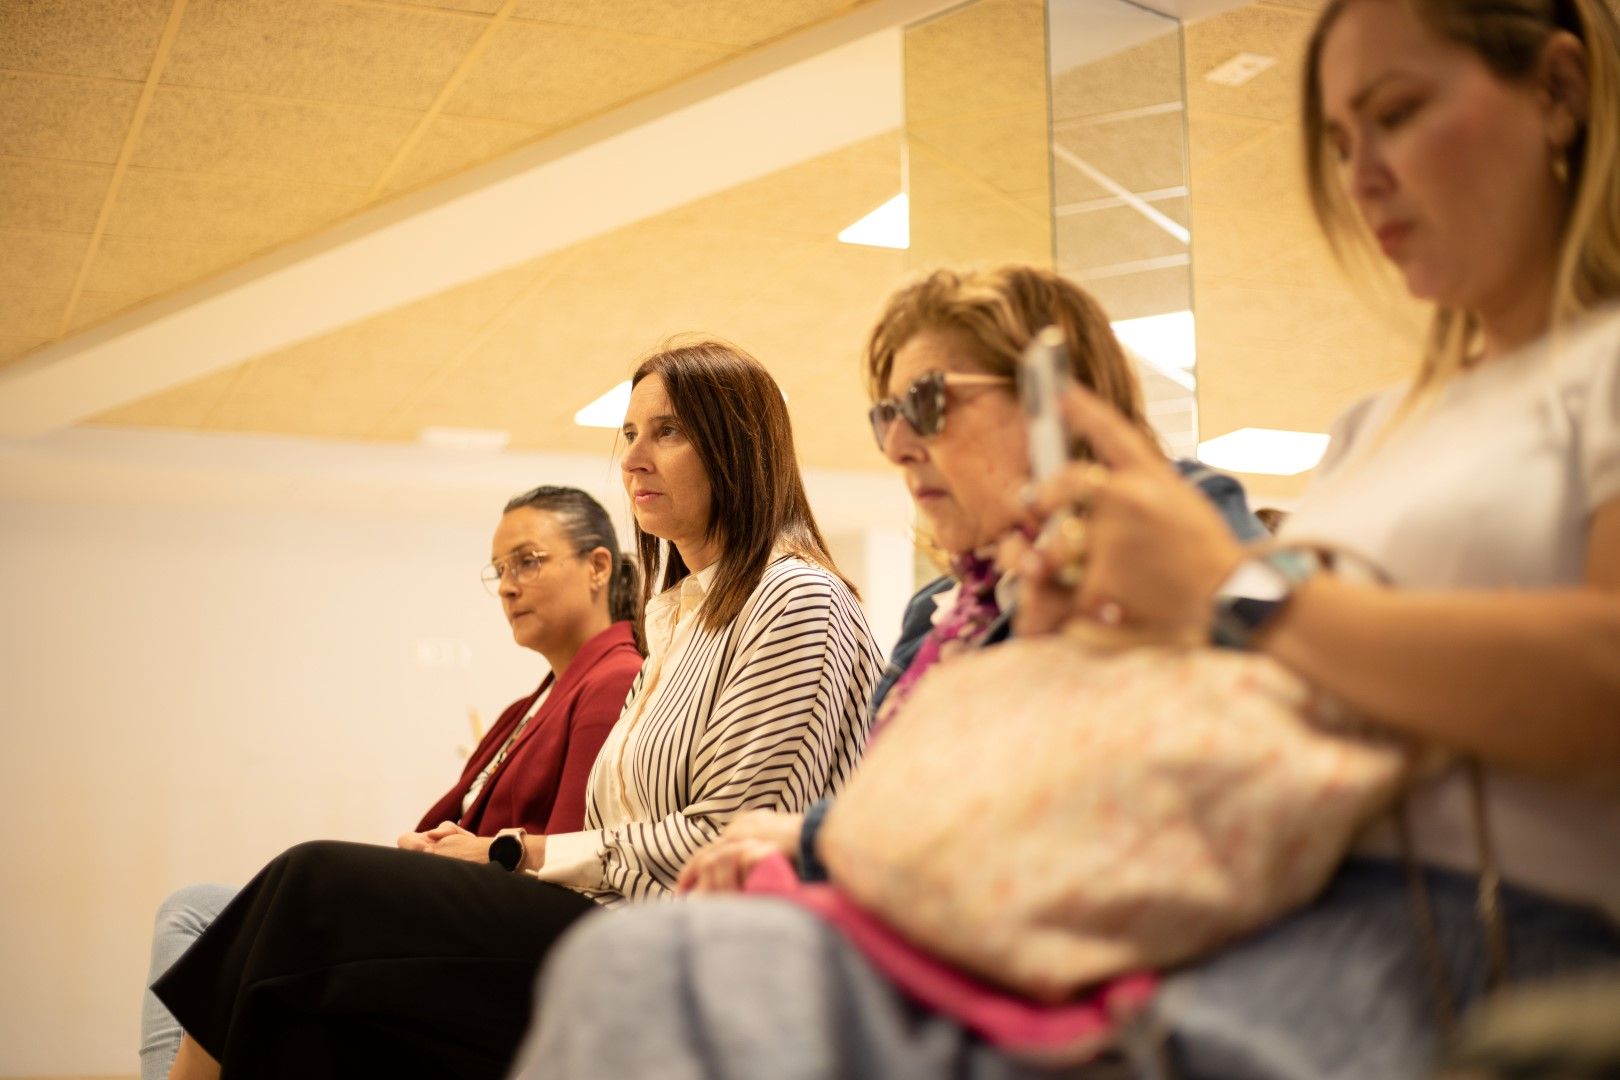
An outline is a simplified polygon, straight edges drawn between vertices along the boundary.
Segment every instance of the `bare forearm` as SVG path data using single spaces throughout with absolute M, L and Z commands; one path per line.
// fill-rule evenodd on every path
M 1620 772 L 1620 595 L 1593 589 L 1529 593 L 1432 593 L 1373 589 L 1322 576 L 1304 585 L 1261 642 L 1264 650 L 1351 708 L 1418 736 L 1502 764 L 1562 773 Z

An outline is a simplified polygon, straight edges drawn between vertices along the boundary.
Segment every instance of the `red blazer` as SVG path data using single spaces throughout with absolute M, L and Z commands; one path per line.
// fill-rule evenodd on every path
M 543 689 L 555 680 L 550 674 L 534 693 L 508 707 L 476 747 L 456 785 L 429 810 L 416 829 L 422 832 L 450 820 L 481 836 L 494 836 L 500 829 L 517 826 L 534 833 L 572 832 L 582 829 L 588 776 L 604 741 L 620 713 L 644 658 L 636 650 L 630 622 L 619 620 L 584 644 L 537 714 L 520 735 L 507 756 L 464 815 L 461 804 L 473 781 L 494 757 Z

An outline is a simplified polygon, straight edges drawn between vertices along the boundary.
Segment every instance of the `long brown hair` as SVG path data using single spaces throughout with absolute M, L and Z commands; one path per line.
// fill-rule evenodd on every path
M 1062 330 L 1074 377 L 1116 408 L 1127 420 L 1158 443 L 1145 417 L 1140 383 L 1101 306 L 1081 288 L 1051 270 L 1027 265 L 1009 265 L 987 272 L 940 269 L 891 295 L 869 336 L 864 361 L 869 394 L 874 399 L 884 396 L 896 353 L 912 338 L 924 330 L 953 330 L 965 334 L 973 344 L 975 357 L 987 372 L 1016 378 L 1021 354 L 1035 335 L 1050 324 Z
M 699 613 L 701 626 L 719 630 L 738 616 L 778 548 L 825 568 L 856 590 L 838 571 L 810 509 L 796 457 L 790 421 L 781 390 L 761 363 L 738 347 L 716 339 L 668 345 L 639 363 L 631 385 L 657 374 L 683 432 L 699 456 L 710 486 L 710 514 L 705 538 L 717 541 L 721 550 L 715 580 Z M 659 591 L 676 585 L 690 572 L 674 545 L 643 531 L 637 523 L 634 534 L 644 573 L 643 600 L 654 593 L 654 569 L 663 566 Z
M 1569 206 L 1560 248 L 1551 315 L 1555 326 L 1620 294 L 1620 28 L 1606 0 L 1403 0 L 1432 33 L 1472 51 L 1502 81 L 1521 82 L 1534 76 L 1550 36 L 1564 30 L 1582 41 L 1587 55 L 1588 97 L 1585 120 L 1567 151 Z M 1353 0 L 1331 0 L 1319 18 L 1307 48 L 1302 99 L 1302 123 L 1307 181 L 1313 210 L 1333 249 L 1342 260 L 1366 239 L 1352 224 L 1357 220 L 1342 186 L 1335 181 L 1325 129 L 1320 84 L 1321 54 L 1329 32 Z M 1435 309 L 1424 359 L 1413 389 L 1412 399 L 1438 386 L 1461 369 L 1478 334 L 1477 320 L 1465 311 L 1441 306 Z

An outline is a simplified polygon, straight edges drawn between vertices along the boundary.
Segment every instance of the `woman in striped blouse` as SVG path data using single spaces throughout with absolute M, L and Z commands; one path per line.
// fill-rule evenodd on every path
M 259 1075 L 338 1076 L 394 1070 L 405 1075 L 500 1076 L 530 1015 L 533 975 L 555 937 L 601 905 L 670 896 L 684 861 L 743 810 L 798 811 L 842 786 L 865 746 L 866 710 L 882 662 L 849 584 L 838 574 L 807 504 L 781 391 L 759 363 L 733 346 L 707 341 L 665 349 L 642 363 L 634 376 L 622 467 L 649 593 L 659 572 L 662 590 L 646 607 L 647 660 L 592 772 L 583 831 L 535 837 L 514 832 L 486 866 L 361 845 L 321 842 L 295 847 L 271 863 L 153 988 L 188 1032 L 172 1076 Z

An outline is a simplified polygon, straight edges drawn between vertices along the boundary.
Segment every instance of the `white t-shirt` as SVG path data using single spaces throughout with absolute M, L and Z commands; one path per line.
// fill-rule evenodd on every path
M 1283 538 L 1330 541 L 1370 557 L 1402 587 L 1495 590 L 1566 588 L 1583 583 L 1591 514 L 1620 496 L 1620 313 L 1611 310 L 1554 340 L 1462 373 L 1412 414 L 1390 425 L 1406 392 L 1403 386 L 1363 399 L 1335 424 L 1329 449 L 1310 491 L 1282 530 Z M 1620 801 L 1527 777 L 1494 770 L 1487 775 L 1488 821 L 1506 879 L 1574 901 L 1597 905 L 1620 921 Z M 1480 866 L 1466 783 L 1455 772 L 1428 785 L 1413 797 L 1411 819 L 1419 858 L 1472 873 Z M 1385 854 L 1395 850 L 1387 822 L 1368 833 L 1363 849 Z

